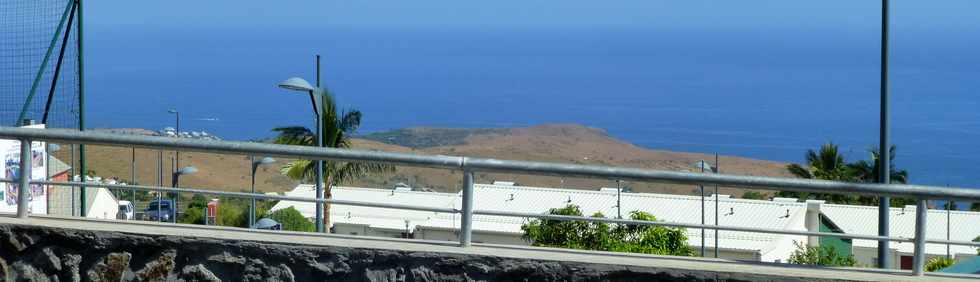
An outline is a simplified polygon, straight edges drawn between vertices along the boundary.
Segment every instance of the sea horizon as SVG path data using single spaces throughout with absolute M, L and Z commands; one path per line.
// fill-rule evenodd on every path
M 276 28 L 204 28 L 176 33 L 170 28 L 94 27 L 90 34 L 87 63 L 90 127 L 133 127 L 156 129 L 174 125 L 170 107 L 182 111 L 182 130 L 207 131 L 232 141 L 271 137 L 274 126 L 313 124 L 307 97 L 275 88 L 276 82 L 294 75 L 313 81 L 313 55 L 323 55 L 323 83 L 335 94 L 341 108 L 357 108 L 365 114 L 360 134 L 410 127 L 516 127 L 550 123 L 574 123 L 606 130 L 610 135 L 645 148 L 737 156 L 800 163 L 805 152 L 831 141 L 839 144 L 849 160 L 868 159 L 867 150 L 878 144 L 878 31 L 870 29 L 780 29 L 776 30 L 730 29 L 466 29 L 319 29 L 322 37 L 307 29 L 285 32 Z M 980 56 L 968 51 L 978 39 L 965 38 L 956 30 L 934 33 L 907 30 L 892 43 L 892 143 L 898 145 L 897 167 L 909 170 L 911 183 L 979 187 L 970 165 L 980 152 L 974 145 L 980 140 L 980 113 L 975 112 L 980 98 L 969 92 L 980 85 L 975 79 Z

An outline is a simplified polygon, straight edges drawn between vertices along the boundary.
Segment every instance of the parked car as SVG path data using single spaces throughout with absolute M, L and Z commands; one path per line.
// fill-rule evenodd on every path
M 143 219 L 151 221 L 171 221 L 176 215 L 171 200 L 154 200 L 149 203 L 147 208 L 143 212 Z
M 130 201 L 122 200 L 118 202 L 118 208 L 117 219 L 127 220 L 131 220 L 135 219 L 135 208 Z

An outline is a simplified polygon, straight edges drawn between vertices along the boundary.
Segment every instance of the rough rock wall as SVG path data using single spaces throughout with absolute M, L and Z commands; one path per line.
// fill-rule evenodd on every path
M 665 269 L 504 258 L 499 257 L 336 247 L 317 247 L 184 237 L 152 236 L 0 224 L 0 280 L 5 281 L 713 281 L 791 281 L 795 278 L 748 274 L 696 272 Z

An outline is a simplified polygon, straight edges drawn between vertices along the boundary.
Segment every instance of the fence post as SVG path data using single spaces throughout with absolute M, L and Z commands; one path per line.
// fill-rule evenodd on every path
M 928 210 L 926 203 L 926 199 L 922 198 L 917 200 L 916 215 L 916 219 L 914 243 L 914 266 L 913 273 L 917 276 L 921 276 L 924 274 L 926 235 L 927 214 Z
M 474 179 L 473 172 L 468 170 L 464 170 L 462 198 L 462 205 L 461 226 L 459 238 L 461 247 L 467 247 L 471 245 L 472 227 L 474 187 Z
M 17 197 L 18 206 L 17 209 L 17 217 L 23 219 L 28 218 L 29 206 L 30 180 L 32 177 L 31 160 L 32 162 L 31 145 L 32 141 L 28 139 L 22 139 L 21 142 L 20 165 L 19 180 L 18 178 L 19 186 Z

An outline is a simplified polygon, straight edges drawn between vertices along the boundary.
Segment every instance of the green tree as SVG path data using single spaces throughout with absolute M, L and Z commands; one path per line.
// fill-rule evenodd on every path
M 926 272 L 933 272 L 938 271 L 955 264 L 955 260 L 949 258 L 941 257 L 934 257 L 929 259 L 925 265 Z
M 869 183 L 873 183 L 878 182 L 880 164 L 879 160 L 880 156 L 879 149 L 874 147 L 867 150 L 870 155 L 870 160 L 862 160 L 849 164 L 848 167 L 853 175 L 855 181 Z M 908 172 L 897 168 L 895 164 L 896 150 L 897 146 L 893 145 L 889 149 L 889 175 L 891 183 L 903 184 L 907 184 L 908 180 Z M 891 198 L 890 205 L 894 207 L 899 207 L 916 204 L 916 200 L 909 198 Z M 857 204 L 864 205 L 877 205 L 879 201 L 879 197 L 871 196 L 862 196 L 857 199 Z
M 199 194 L 195 194 L 187 205 L 186 209 L 184 209 L 178 221 L 181 223 L 192 224 L 203 224 L 204 213 L 207 203 L 207 198 Z
M 798 242 L 793 242 L 798 248 L 790 255 L 789 262 L 793 264 L 808 265 L 831 266 L 854 266 L 857 262 L 852 255 L 845 256 L 840 253 L 832 246 L 826 246 L 814 247 L 806 246 Z
M 790 164 L 786 166 L 789 172 L 801 178 L 840 181 L 853 181 L 853 176 L 850 169 L 845 161 L 844 156 L 840 154 L 838 145 L 830 142 L 821 146 L 819 152 L 812 150 L 808 150 L 805 156 L 807 162 L 805 167 L 798 164 Z M 833 203 L 849 203 L 854 202 L 855 197 L 847 195 L 837 194 L 781 191 L 776 194 L 779 197 L 790 197 L 805 200 L 812 197 L 819 200 L 823 200 Z
M 315 228 L 314 224 L 293 207 L 290 207 L 285 209 L 281 209 L 270 213 L 267 217 L 280 223 L 283 230 L 307 232 L 313 232 Z
M 325 147 L 336 148 L 351 148 L 350 136 L 360 127 L 362 113 L 356 110 L 339 111 L 331 94 L 326 92 L 322 97 L 320 112 L 323 124 L 321 130 Z M 331 189 L 333 185 L 346 182 L 370 174 L 380 174 L 394 172 L 394 167 L 386 164 L 353 162 L 324 161 L 323 169 L 325 198 L 332 198 Z M 316 146 L 316 136 L 314 132 L 307 128 L 299 126 L 291 126 L 272 129 L 279 134 L 273 142 L 280 144 L 312 146 Z M 298 160 L 289 163 L 281 168 L 281 173 L 292 179 L 310 183 L 314 181 L 316 168 L 315 162 L 308 160 Z M 324 208 L 324 225 L 329 227 L 330 209 L 330 203 L 325 203 Z
M 980 211 L 980 202 L 975 202 L 971 204 L 970 209 L 972 211 Z
M 684 229 L 645 225 L 631 225 L 609 224 L 598 222 L 576 221 L 567 221 L 544 219 L 530 221 L 522 226 L 523 238 L 536 246 L 556 247 L 577 249 L 640 253 L 688 256 L 692 254 L 691 248 L 687 245 L 687 239 Z M 582 217 L 582 213 L 578 206 L 569 205 L 562 208 L 552 208 L 548 214 Z M 641 221 L 657 221 L 653 215 L 638 211 L 630 212 L 630 219 Z M 605 217 L 600 213 L 596 213 L 591 217 Z

